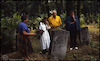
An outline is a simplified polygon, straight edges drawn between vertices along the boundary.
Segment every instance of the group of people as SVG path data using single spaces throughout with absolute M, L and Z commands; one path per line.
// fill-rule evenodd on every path
M 51 41 L 49 33 L 50 33 L 48 30 L 52 31 L 52 29 L 59 29 L 60 27 L 61 24 L 62 26 L 62 22 L 60 16 L 57 16 L 57 12 L 54 10 L 52 14 L 54 14 L 49 17 L 50 18 L 44 17 L 43 20 L 40 22 L 39 29 L 40 32 L 38 33 L 41 33 L 41 37 L 40 39 L 42 50 L 43 48 L 42 54 L 44 54 L 50 50 L 50 43 Z M 28 16 L 26 14 L 22 14 L 21 18 L 22 20 L 18 26 L 19 36 L 20 34 L 19 38 L 20 44 L 19 52 L 20 51 L 23 57 L 25 57 L 25 59 L 29 59 L 29 57 L 30 59 L 29 54 L 32 54 L 30 53 L 34 51 L 33 50 L 29 39 L 29 36 L 33 36 L 37 34 L 35 33 L 29 33 L 28 26 L 26 24 L 28 21 Z M 66 22 L 64 23 L 66 24 L 65 29 L 69 31 L 70 31 L 70 39 L 71 37 L 70 44 L 70 50 L 74 49 L 72 48 L 78 49 L 78 46 L 76 40 L 78 32 L 79 34 L 80 28 L 80 24 L 78 19 L 76 15 L 75 17 L 74 11 L 72 10 L 71 9 L 70 14 L 67 18 Z

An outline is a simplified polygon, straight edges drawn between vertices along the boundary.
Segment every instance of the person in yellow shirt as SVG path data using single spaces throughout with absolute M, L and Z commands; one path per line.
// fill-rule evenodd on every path
M 49 23 L 51 27 L 52 28 L 56 28 L 60 26 L 62 24 L 60 16 L 57 16 L 57 13 L 54 9 L 53 14 L 53 15 L 48 18 Z
M 60 25 L 62 24 L 61 19 L 58 15 L 57 17 L 57 13 L 54 9 L 53 14 L 53 15 L 48 18 L 49 26 L 50 24 L 51 28 L 49 32 L 51 41 L 50 43 L 49 54 L 51 53 L 52 41 L 52 30 L 56 29 L 60 29 Z

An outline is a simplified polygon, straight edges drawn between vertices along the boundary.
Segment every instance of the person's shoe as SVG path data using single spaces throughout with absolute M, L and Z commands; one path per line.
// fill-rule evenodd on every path
M 73 48 L 70 48 L 70 50 L 73 50 Z
M 75 47 L 75 49 L 78 49 L 78 47 Z

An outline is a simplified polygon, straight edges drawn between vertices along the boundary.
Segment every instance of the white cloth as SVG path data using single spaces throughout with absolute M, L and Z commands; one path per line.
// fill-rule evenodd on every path
M 46 24 L 45 24 L 41 22 L 40 23 L 39 29 L 44 31 L 40 39 L 43 51 L 44 49 L 48 49 L 50 46 L 50 37 L 49 33 L 47 29 L 48 29 L 52 28 Z

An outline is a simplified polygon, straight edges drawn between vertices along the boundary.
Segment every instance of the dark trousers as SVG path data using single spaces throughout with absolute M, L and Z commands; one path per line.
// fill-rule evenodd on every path
M 78 47 L 77 40 L 76 42 L 77 38 L 77 34 L 78 36 L 80 41 L 80 31 L 76 30 L 78 29 L 74 27 L 72 27 L 70 31 L 70 46 L 71 48 Z

